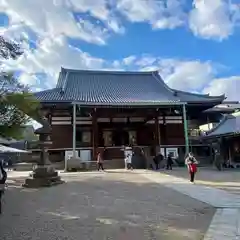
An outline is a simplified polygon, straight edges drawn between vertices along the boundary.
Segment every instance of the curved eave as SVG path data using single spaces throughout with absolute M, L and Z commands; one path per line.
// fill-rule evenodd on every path
M 201 94 L 188 92 L 180 90 L 178 90 L 171 88 L 171 90 L 175 92 L 180 98 L 181 101 L 181 97 L 184 98 L 184 97 L 188 99 L 184 99 L 187 103 L 192 104 L 200 104 L 204 102 L 205 103 L 221 103 L 226 99 L 225 94 L 217 96 L 211 96 L 208 94 Z M 181 95 L 182 93 L 182 97 Z M 198 98 L 200 99 L 197 99 Z
M 200 140 L 210 140 L 223 137 L 232 137 L 238 135 L 240 135 L 240 132 L 232 132 L 228 133 L 215 135 L 206 135 L 201 137 Z
M 150 101 L 152 100 L 146 101 L 137 101 L 139 100 L 133 101 L 128 100 L 126 101 L 111 101 L 107 102 L 83 101 L 77 101 L 74 99 L 64 99 L 64 94 L 61 94 L 61 89 L 57 88 L 47 90 L 35 93 L 34 92 L 34 96 L 40 101 L 40 103 L 47 105 L 64 104 L 76 104 L 80 105 L 84 107 L 137 107 L 150 107 L 171 106 L 176 106 L 183 105 L 187 104 L 185 102 L 175 101 Z
M 209 114 L 213 113 L 212 114 L 216 113 L 229 114 L 233 113 L 237 110 L 235 109 L 228 109 L 224 108 L 226 109 L 222 108 L 221 109 L 219 108 L 220 109 L 216 108 L 212 108 L 210 109 L 204 110 L 203 113 Z
M 173 102 L 175 101 L 167 102 L 117 102 L 113 103 L 99 102 L 83 102 L 73 101 L 72 104 L 74 104 L 82 106 L 101 106 L 106 107 L 104 106 L 115 107 L 152 107 L 169 106 L 175 106 L 184 105 L 187 103 L 181 102 L 177 102 L 179 101 Z
M 216 96 L 211 96 L 208 94 L 203 94 L 193 93 L 185 91 L 173 89 L 172 90 L 177 92 L 180 93 L 188 94 L 189 95 L 202 97 L 210 99 L 220 99 L 224 100 L 226 98 L 225 95 L 225 94 L 220 95 Z

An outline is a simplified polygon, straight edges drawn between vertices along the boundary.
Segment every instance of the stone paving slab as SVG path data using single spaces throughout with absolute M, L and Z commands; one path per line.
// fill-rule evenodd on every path
M 193 198 L 212 205 L 217 208 L 217 210 L 214 216 L 206 234 L 204 237 L 204 240 L 235 240 L 240 239 L 240 205 L 239 196 L 212 187 L 208 187 L 196 184 L 191 183 L 185 179 L 172 176 L 164 174 L 158 172 L 146 171 L 141 174 L 150 180 L 154 181 L 160 184 L 175 190 L 183 193 Z
M 221 189 L 230 193 L 232 193 L 240 195 L 240 170 L 238 169 L 224 169 L 223 171 L 219 171 L 214 168 L 204 167 L 200 167 L 198 170 L 196 177 L 196 183 L 201 185 L 208 186 L 216 188 Z M 188 172 L 186 168 L 174 168 L 173 171 L 169 171 L 162 169 L 159 171 L 162 173 L 169 174 L 169 175 L 189 180 L 189 176 Z
M 218 189 L 201 185 L 195 184 L 190 183 L 188 180 L 157 172 L 149 172 L 151 171 L 143 173 L 144 176 L 150 180 L 154 181 L 163 185 L 170 188 L 187 195 L 200 201 L 204 202 L 213 206 L 217 208 L 240 208 L 240 195 L 234 195 L 223 190 Z
M 198 240 L 202 239 L 209 225 L 215 210 L 214 208 L 180 193 L 142 177 L 143 171 L 136 171 L 129 173 L 123 171 L 119 173 L 116 172 L 80 174 L 66 174 L 61 176 L 68 182 L 64 184 L 56 187 L 43 189 L 27 189 L 15 188 L 11 184 L 4 197 L 4 213 L 0 219 L 0 232 L 1 240 L 22 240 L 31 239 L 38 240 L 42 239 L 47 240 L 70 240 L 74 239 L 89 240 L 105 240 L 109 239 L 124 240 L 132 239 L 145 240 L 147 239 L 152 240 L 158 239 L 171 240 Z
M 204 240 L 231 240 L 236 239 L 237 235 L 237 230 L 238 214 L 238 209 L 233 209 L 227 208 L 229 209 L 218 209 L 214 216 L 211 224 L 204 238 Z

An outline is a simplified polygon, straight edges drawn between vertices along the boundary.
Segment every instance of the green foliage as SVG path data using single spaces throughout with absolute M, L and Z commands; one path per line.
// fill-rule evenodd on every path
M 0 78 L 0 135 L 6 136 L 10 136 L 16 138 L 21 138 L 22 130 L 21 126 L 27 123 L 30 118 L 35 118 L 37 115 L 38 102 L 30 92 L 27 86 L 20 83 L 13 73 L 3 73 L 2 71 Z M 9 42 L 0 37 L 0 57 L 5 58 L 11 58 L 15 59 L 22 54 L 20 47 L 17 44 Z
M 5 59 L 9 59 L 10 58 L 15 59 L 22 55 L 23 53 L 23 52 L 20 47 L 19 44 L 9 41 L 5 39 L 1 36 L 0 37 L 0 57 L 1 57 Z
M 26 87 L 19 84 L 16 78 L 12 77 L 8 80 L 6 77 L 5 80 L 8 85 L 5 89 L 1 88 L 0 91 L 1 95 L 0 108 L 0 114 L 1 118 L 0 123 L 0 134 L 7 136 L 11 136 L 15 138 L 21 138 L 21 126 L 27 123 L 31 118 L 35 118 L 37 115 L 38 102 L 30 92 L 26 88 Z M 1 85 L 2 80 L 0 80 Z

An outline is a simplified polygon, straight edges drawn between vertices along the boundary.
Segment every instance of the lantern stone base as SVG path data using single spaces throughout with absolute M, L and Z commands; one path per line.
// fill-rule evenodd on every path
M 23 183 L 23 187 L 29 188 L 33 188 L 50 187 L 56 185 L 58 185 L 64 183 L 64 182 L 58 174 L 58 172 L 56 171 L 51 167 L 47 165 L 48 166 L 39 166 L 35 169 L 33 171 L 30 175 L 30 177 L 26 179 L 24 185 Z

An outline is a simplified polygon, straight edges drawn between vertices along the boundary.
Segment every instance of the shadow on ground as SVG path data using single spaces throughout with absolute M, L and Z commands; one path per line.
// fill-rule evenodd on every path
M 189 239 L 194 240 L 202 239 L 215 211 L 212 207 L 188 197 L 184 195 L 155 183 L 151 183 L 136 174 L 100 173 L 99 174 L 79 175 L 69 177 L 65 177 L 67 183 L 55 187 L 42 189 L 21 189 L 19 185 L 23 182 L 24 178 L 20 178 L 8 183 L 9 186 L 4 197 L 4 213 L 0 219 L 0 230 L 1 240 L 8 240 L 43 239 L 47 240 L 78 239 L 84 240 L 97 239 L 122 239 L 126 240 L 131 239 L 146 240 L 144 239 L 185 240 Z

